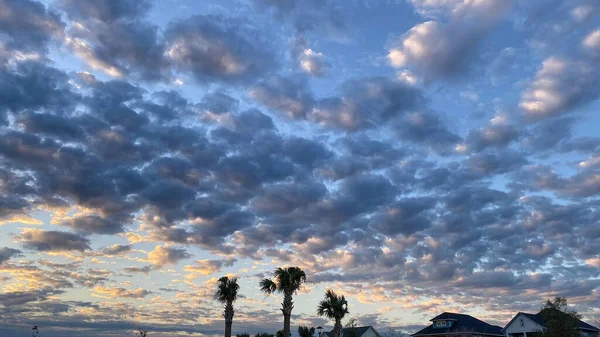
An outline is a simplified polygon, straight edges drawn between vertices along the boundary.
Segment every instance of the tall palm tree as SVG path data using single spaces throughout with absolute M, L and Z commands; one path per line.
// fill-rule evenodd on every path
M 306 274 L 300 267 L 288 267 L 286 268 L 277 268 L 274 273 L 274 279 L 263 279 L 260 283 L 261 289 L 267 296 L 276 292 L 284 294 L 284 297 L 281 310 L 284 316 L 284 320 L 283 337 L 290 337 L 290 319 L 293 307 L 293 296 L 306 282 Z
M 348 308 L 348 304 L 346 299 L 344 295 L 337 295 L 333 290 L 329 289 L 325 293 L 324 299 L 320 301 L 317 310 L 317 314 L 320 316 L 324 316 L 330 319 L 334 319 L 335 321 L 333 332 L 334 337 L 342 337 L 342 326 L 341 321 L 345 315 L 349 313 Z
M 217 289 L 214 294 L 214 299 L 221 303 L 225 304 L 223 316 L 225 320 L 225 337 L 231 337 L 232 333 L 232 325 L 234 314 L 234 309 L 233 304 L 236 300 L 238 295 L 239 286 L 237 282 L 238 278 L 233 278 L 229 279 L 227 276 L 223 276 L 218 280 Z
M 313 337 L 315 332 L 315 328 L 313 327 L 303 326 L 299 326 L 298 329 L 298 333 L 300 337 Z

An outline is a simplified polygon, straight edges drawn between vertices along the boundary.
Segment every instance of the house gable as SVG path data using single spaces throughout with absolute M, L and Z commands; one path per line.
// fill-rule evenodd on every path
M 530 332 L 536 332 L 543 331 L 544 327 L 537 323 L 533 320 L 523 313 L 518 313 L 507 325 L 504 329 L 505 332 L 509 334 L 515 333 Z
M 502 332 L 502 328 L 497 326 L 491 325 L 474 317 L 465 314 L 451 313 L 446 312 L 431 319 L 432 324 L 411 335 L 412 336 L 418 336 L 467 335 L 490 336 L 505 336 Z M 445 327 L 444 324 L 435 324 L 438 322 L 445 322 Z

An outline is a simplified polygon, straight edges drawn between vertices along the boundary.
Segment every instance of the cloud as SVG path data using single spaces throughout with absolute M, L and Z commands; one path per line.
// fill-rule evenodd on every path
M 61 0 L 60 5 L 73 22 L 64 43 L 90 66 L 114 77 L 121 78 L 128 75 L 134 75 L 146 80 L 156 80 L 168 78 L 167 63 L 163 56 L 164 48 L 158 37 L 158 28 L 143 20 L 151 5 L 150 1 L 126 1 L 115 3 L 108 1 L 85 1 Z
M 117 244 L 109 246 L 103 248 L 96 253 L 100 256 L 112 256 L 123 255 L 128 253 L 132 250 L 132 246 L 130 245 L 126 245 Z
M 308 46 L 307 40 L 303 37 L 298 37 L 293 41 L 291 51 L 292 57 L 296 58 L 302 70 L 307 73 L 317 77 L 323 77 L 329 72 L 331 65 L 327 57 L 323 54 L 319 52 L 316 52 Z
M 146 14 L 151 6 L 151 1 L 147 0 L 128 0 L 116 2 L 108 0 L 102 0 L 98 1 L 92 0 L 60 0 L 58 5 L 63 9 L 74 19 L 88 19 L 92 18 L 98 20 L 106 22 L 113 22 L 120 19 L 136 19 Z
M 123 298 L 140 299 L 145 297 L 151 293 L 151 292 L 141 288 L 138 288 L 133 290 L 129 290 L 124 288 L 118 287 L 96 287 L 92 290 L 98 294 L 102 296 L 108 296 L 112 298 Z
M 490 147 L 506 147 L 512 142 L 517 140 L 521 132 L 517 126 L 509 122 L 502 116 L 498 116 L 493 119 L 485 126 L 483 128 L 470 130 L 466 138 L 466 143 L 468 148 L 474 151 L 480 151 L 485 148 Z
M 28 229 L 23 229 L 21 233 L 15 236 L 15 239 L 23 244 L 25 248 L 36 250 L 42 252 L 78 251 L 82 252 L 90 249 L 90 240 L 73 233 L 58 231 L 48 231 L 26 228 Z
M 151 270 L 152 272 L 153 267 L 149 265 L 145 265 L 147 266 L 139 267 L 135 266 L 122 268 L 124 269 L 122 270 L 128 273 L 141 273 L 148 274 Z
M 12 258 L 21 255 L 22 251 L 19 250 L 6 247 L 2 247 L 4 248 L 0 248 L 0 264 L 2 264 L 8 261 Z
M 201 15 L 197 15 L 181 21 L 170 23 L 165 32 L 165 48 L 167 56 L 170 61 L 179 72 L 191 74 L 195 79 L 201 83 L 205 81 L 233 82 L 248 82 L 258 77 L 268 74 L 277 64 L 268 46 L 254 29 L 244 21 L 224 17 Z
M 161 268 L 164 266 L 177 263 L 181 260 L 191 257 L 192 256 L 185 251 L 187 250 L 175 248 L 160 246 L 156 246 L 153 250 L 148 253 L 148 261 L 153 267 L 157 268 Z
M 188 265 L 184 266 L 184 270 L 190 273 L 196 273 L 204 276 L 213 274 L 221 271 L 221 268 L 226 267 L 231 267 L 237 261 L 234 259 L 230 259 L 228 260 L 201 260 L 195 261 L 195 265 Z
M 401 82 L 396 82 L 384 77 L 371 77 L 359 79 L 350 80 L 342 84 L 340 96 L 327 98 L 318 101 L 309 118 L 313 122 L 335 128 L 351 131 L 382 126 L 387 122 L 414 109 L 420 108 L 424 102 L 423 94 L 414 87 Z
M 286 24 L 291 23 L 295 29 L 297 33 L 304 33 L 312 31 L 319 31 L 326 34 L 330 37 L 336 39 L 345 39 L 348 28 L 344 14 L 339 8 L 335 6 L 333 1 L 319 1 L 311 0 L 302 2 L 269 0 L 253 0 L 257 8 L 270 10 L 277 19 Z
M 433 9 L 448 17 L 448 21 L 427 21 L 414 26 L 391 46 L 388 53 L 388 58 L 392 66 L 399 68 L 408 68 L 417 71 L 429 80 L 455 78 L 460 74 L 470 70 L 474 55 L 480 42 L 502 19 L 510 7 L 510 1 L 447 1 L 421 2 L 415 1 L 416 9 L 424 14 Z
M 583 61 L 567 59 L 553 56 L 543 61 L 541 67 L 537 72 L 530 86 L 523 93 L 519 106 L 527 118 L 534 121 L 565 114 L 596 99 L 598 95 L 596 91 L 592 90 L 597 84 L 597 68 L 591 64 Z
M 586 36 L 583 41 L 583 46 L 590 52 L 597 57 L 600 56 L 600 29 L 598 29 L 593 31 Z
M 43 288 L 35 290 L 28 291 L 24 291 L 6 292 L 0 295 L 0 304 L 6 307 L 13 306 L 17 306 L 25 304 L 32 302 L 42 301 L 46 301 L 50 296 L 59 295 L 65 292 L 64 291 L 47 288 Z
M 54 11 L 47 8 L 40 2 L 28 0 L 3 0 L 0 4 L 0 8 L 4 14 L 0 18 L 0 28 L 8 39 L 4 41 L 9 49 L 14 49 L 24 51 L 31 51 L 41 53 L 45 53 L 47 47 L 51 40 L 56 38 L 60 38 L 64 32 L 65 25 L 61 20 L 59 14 Z
M 68 226 L 75 230 L 83 233 L 92 234 L 115 234 L 123 232 L 123 226 L 121 222 L 108 219 L 95 215 L 85 215 L 83 216 L 79 216 L 61 223 L 61 225 Z
M 301 76 L 291 76 L 287 77 L 275 76 L 260 82 L 249 90 L 249 94 L 253 99 L 273 110 L 281 113 L 290 118 L 301 119 L 305 118 L 312 108 L 314 103 L 314 99 L 308 88 L 307 80 Z

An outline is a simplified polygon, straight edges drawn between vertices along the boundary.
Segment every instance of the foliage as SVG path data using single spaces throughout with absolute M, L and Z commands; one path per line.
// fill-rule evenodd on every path
M 278 330 L 276 333 L 276 337 L 284 337 L 284 334 L 282 330 Z
M 384 337 L 409 337 L 409 334 L 401 332 L 401 331 L 391 329 L 390 327 L 388 330 L 381 333 L 381 336 Z M 528 335 L 529 337 L 529 334 Z
M 36 337 L 39 333 L 39 330 L 37 325 L 35 326 L 33 326 L 32 329 L 32 337 Z
M 334 329 L 333 331 L 334 337 L 342 337 L 342 328 L 341 321 L 345 315 L 349 313 L 348 308 L 348 304 L 346 299 L 344 295 L 338 295 L 332 290 L 330 289 L 326 291 L 323 301 L 322 299 L 318 305 L 317 312 L 318 316 L 324 316 L 330 319 L 334 319 L 335 321 Z
M 218 282 L 217 289 L 214 294 L 214 299 L 222 303 L 236 302 L 239 288 L 238 282 L 237 284 L 238 278 L 232 278 L 230 279 L 226 276 L 219 278 Z
M 290 337 L 291 314 L 294 306 L 292 296 L 297 293 L 297 291 L 301 289 L 307 281 L 305 272 L 300 267 L 290 267 L 284 268 L 278 267 L 274 273 L 274 279 L 270 279 L 266 278 L 260 281 L 259 285 L 262 292 L 268 295 L 275 293 L 280 293 L 284 295 L 284 297 L 281 310 L 284 316 L 284 325 L 282 333 L 284 337 Z
M 318 305 L 317 312 L 318 316 L 324 316 L 328 318 L 341 321 L 345 315 L 349 313 L 348 308 L 348 304 L 346 299 L 344 295 L 338 295 L 332 290 L 330 289 L 326 291 L 323 301 L 322 299 Z
M 356 318 L 352 318 L 346 323 L 345 328 L 349 329 L 349 336 L 346 337 L 358 337 L 357 335 L 356 328 L 358 324 L 357 320 Z
M 298 333 L 300 337 L 313 337 L 315 332 L 315 328 L 313 327 L 303 326 L 299 326 L 298 329 Z
M 147 335 L 147 330 L 143 330 L 142 328 L 138 327 L 138 331 L 135 334 L 136 337 L 146 337 Z
M 263 332 L 262 333 L 258 333 L 254 336 L 257 337 L 275 337 L 275 335 L 269 333 Z
M 237 282 L 237 278 L 229 278 L 226 276 L 222 276 L 218 281 L 217 288 L 214 294 L 214 299 L 220 302 L 225 304 L 223 315 L 225 322 L 225 337 L 231 337 L 232 325 L 233 319 L 235 312 L 233 304 L 237 299 L 238 296 L 239 286 Z
M 576 311 L 568 308 L 567 299 L 563 297 L 554 297 L 556 298 L 546 300 L 542 306 L 540 314 L 544 321 L 546 326 L 546 329 L 544 335 L 548 337 L 579 337 L 579 332 L 577 331 L 577 327 L 582 316 Z
M 239 333 L 241 334 L 237 334 L 236 337 L 250 337 L 250 334 L 248 333 Z
M 261 291 L 267 295 L 272 294 L 276 292 L 285 294 L 289 293 L 294 295 L 306 282 L 306 274 L 300 267 L 290 267 L 284 268 L 278 267 L 274 273 L 274 280 L 265 278 L 260 283 Z

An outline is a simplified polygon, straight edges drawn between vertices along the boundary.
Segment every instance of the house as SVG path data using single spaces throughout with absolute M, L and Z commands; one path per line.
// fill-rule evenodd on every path
M 556 310 L 558 315 L 566 315 L 566 314 L 556 309 L 552 309 L 545 309 L 536 314 L 525 313 L 521 312 L 517 313 L 504 328 L 503 331 L 506 337 L 527 337 L 528 333 L 532 337 L 534 334 L 542 332 L 547 329 L 543 318 L 545 310 Z M 577 329 L 583 337 L 600 337 L 600 329 L 578 319 Z
M 463 336 L 464 337 L 495 337 L 493 336 L 504 337 L 501 327 L 489 324 L 469 315 L 463 314 L 445 312 L 429 320 L 433 323 L 425 328 L 411 335 L 412 337 L 429 336 L 444 337 L 448 336 L 459 337 Z
M 353 327 L 343 328 L 342 333 L 342 337 L 382 337 L 372 326 L 363 326 L 361 327 Z M 321 336 L 324 337 L 334 337 L 333 330 L 329 332 L 323 332 Z

